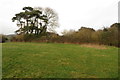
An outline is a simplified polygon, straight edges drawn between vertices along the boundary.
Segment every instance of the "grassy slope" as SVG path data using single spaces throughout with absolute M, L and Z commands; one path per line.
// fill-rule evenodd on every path
M 3 77 L 9 78 L 13 77 L 26 78 L 67 78 L 104 78 L 117 77 L 118 75 L 118 48 L 112 47 L 107 48 L 109 49 L 97 49 L 93 48 L 81 47 L 80 45 L 68 44 L 60 44 L 54 43 L 56 44 L 48 43 L 3 43 Z

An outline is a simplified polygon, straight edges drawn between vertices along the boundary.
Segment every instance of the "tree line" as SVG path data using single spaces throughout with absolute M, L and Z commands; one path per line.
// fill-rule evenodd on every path
M 61 36 L 55 33 L 47 32 L 48 36 L 36 37 L 35 36 L 31 37 L 27 37 L 27 40 L 26 37 L 23 35 L 18 35 L 12 39 L 14 40 L 12 41 L 19 41 L 28 42 L 26 41 L 33 42 L 43 42 L 58 43 L 67 43 L 80 44 L 89 43 L 93 44 L 106 45 L 120 47 L 120 33 L 119 35 L 120 29 L 120 23 L 116 23 L 112 24 L 109 28 L 105 28 L 97 30 L 95 30 L 92 28 L 82 27 L 77 31 L 73 30 L 65 31 L 61 32 L 64 34 Z
M 56 33 L 55 33 L 54 29 L 59 26 L 58 21 L 58 16 L 56 12 L 53 9 L 49 8 L 44 8 L 38 7 L 34 8 L 30 7 L 23 7 L 23 11 L 16 14 L 15 15 L 12 19 L 13 22 L 15 22 L 16 20 L 17 26 L 20 28 L 16 31 L 15 31 L 17 35 L 13 37 L 12 37 L 11 41 L 31 42 L 45 42 L 68 43 L 81 44 L 88 43 L 97 44 L 101 44 L 113 46 L 117 46 L 120 47 L 120 33 L 119 35 L 120 29 L 120 23 L 115 23 L 110 26 L 111 27 L 106 28 L 104 27 L 103 29 L 95 30 L 92 28 L 85 27 L 81 27 L 78 31 L 72 30 L 66 31 L 68 30 L 63 31 L 62 33 L 63 35 L 61 36 Z
M 97 30 L 95 30 L 92 28 L 82 27 L 77 31 L 75 31 L 71 30 L 67 32 L 63 35 L 63 39 L 65 42 L 74 43 L 80 43 L 78 44 L 87 43 L 101 44 L 105 45 L 116 46 L 120 47 L 120 33 L 119 35 L 120 29 L 120 23 L 116 23 L 112 24 L 109 28 L 105 28 Z

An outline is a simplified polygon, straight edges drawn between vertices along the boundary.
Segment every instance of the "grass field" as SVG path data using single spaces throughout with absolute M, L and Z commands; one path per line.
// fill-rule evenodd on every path
M 92 47 L 83 46 L 76 44 L 67 44 L 49 43 L 3 43 L 2 46 L 2 51 L 3 49 L 2 56 L 2 71 L 3 69 L 2 77 L 5 78 L 11 78 L 15 77 L 20 78 L 114 78 L 118 77 L 118 48 L 114 47 L 108 47 L 108 45 L 105 49 L 94 47 L 96 46 Z

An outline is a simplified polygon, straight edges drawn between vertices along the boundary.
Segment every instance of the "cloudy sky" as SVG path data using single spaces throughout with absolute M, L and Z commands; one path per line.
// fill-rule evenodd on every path
M 21 10 L 22 12 L 22 8 L 26 6 L 37 7 L 49 7 L 53 9 L 58 13 L 59 19 L 59 24 L 60 24 L 59 28 L 56 29 L 59 33 L 65 29 L 69 30 L 72 29 L 76 30 L 80 28 L 81 26 L 93 28 L 97 30 L 97 29 L 101 29 L 103 26 L 108 27 L 112 24 L 116 22 L 118 22 L 118 1 L 120 0 L 0 0 L 0 19 L 0 34 L 13 34 L 16 29 L 17 31 L 18 27 L 17 28 L 16 23 L 13 23 L 11 19 L 15 14 L 20 12 Z

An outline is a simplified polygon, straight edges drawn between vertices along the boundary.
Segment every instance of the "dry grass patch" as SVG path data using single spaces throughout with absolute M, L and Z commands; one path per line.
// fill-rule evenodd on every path
M 106 49 L 108 48 L 104 45 L 94 44 L 81 44 L 82 47 L 87 47 L 99 49 Z

